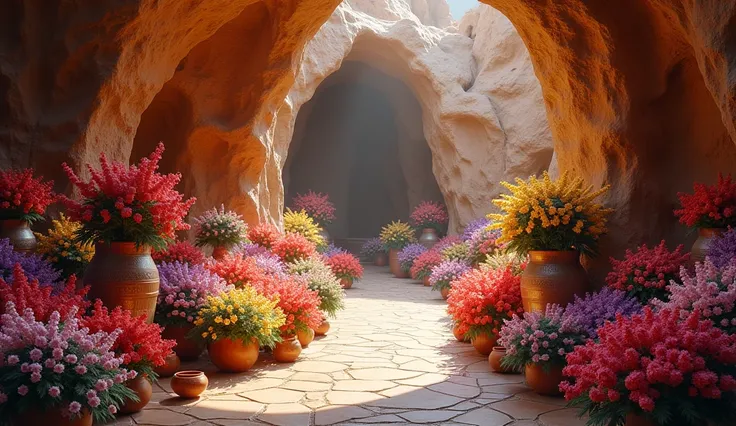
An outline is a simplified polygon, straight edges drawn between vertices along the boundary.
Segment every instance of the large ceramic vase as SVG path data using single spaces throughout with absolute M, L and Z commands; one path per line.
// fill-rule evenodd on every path
M 471 343 L 478 353 L 484 356 L 489 356 L 497 342 L 497 336 L 493 335 L 493 336 L 486 334 L 482 333 L 477 335 L 473 338 L 472 337 Z
M 282 336 L 282 341 L 276 344 L 273 350 L 274 359 L 278 362 L 289 363 L 295 362 L 302 350 L 300 343 L 294 335 L 289 336 Z
M 15 251 L 27 253 L 36 251 L 37 241 L 27 222 L 20 220 L 0 220 L 0 239 L 8 238 Z
M 398 261 L 398 255 L 399 249 L 390 249 L 388 256 L 389 264 L 389 268 L 390 272 L 394 275 L 398 275 L 400 272 L 400 265 Z
M 385 252 L 381 252 L 375 255 L 373 262 L 375 266 L 377 266 L 381 267 L 386 266 L 388 262 L 388 258 L 386 253 Z
M 436 245 L 439 240 L 436 229 L 430 228 L 424 228 L 418 240 L 418 242 L 428 249 L 431 249 L 435 245 Z
M 139 412 L 149 403 L 152 396 L 153 389 L 150 381 L 143 374 L 139 374 L 136 378 L 125 382 L 125 385 L 135 393 L 139 400 L 140 401 L 134 401 L 130 399 L 127 399 L 124 404 L 120 407 L 118 412 L 121 414 L 130 414 Z
M 541 395 L 555 396 L 560 395 L 559 384 L 563 381 L 562 366 L 552 366 L 546 371 L 542 366 L 531 363 L 525 367 L 525 377 L 527 385 L 534 391 Z
M 298 330 L 297 337 L 302 348 L 307 348 L 314 339 L 315 335 L 315 331 L 309 328 L 308 327 L 306 331 L 302 330 Z
M 254 338 L 249 342 L 245 342 L 240 339 L 221 338 L 214 341 L 209 342 L 207 347 L 209 356 L 212 362 L 220 371 L 237 373 L 249 370 L 257 361 L 259 353 L 259 344 Z
M 73 419 L 70 419 L 65 410 L 61 408 L 57 408 L 46 410 L 41 410 L 34 407 L 31 407 L 11 421 L 12 426 L 92 426 L 93 422 L 93 418 L 90 412 L 85 409 L 80 416 Z M 68 406 L 68 404 L 62 404 L 62 406 Z
M 693 265 L 696 262 L 702 262 L 704 261 L 712 243 L 722 234 L 727 231 L 726 229 L 720 228 L 700 228 L 698 231 L 698 237 L 691 248 L 690 261 Z
M 114 242 L 109 244 L 97 242 L 94 256 L 85 271 L 84 278 L 85 285 L 91 286 L 88 296 L 90 300 L 101 299 L 104 305 L 110 308 L 118 306 L 130 311 L 134 317 L 145 314 L 148 324 L 153 321 L 159 287 L 159 276 L 157 268 L 151 256 L 151 250 L 149 246 L 136 247 L 133 242 Z
M 199 358 L 205 347 L 198 342 L 188 337 L 188 333 L 192 330 L 193 325 L 187 326 L 178 326 L 166 325 L 162 333 L 162 338 L 167 339 L 175 340 L 176 344 L 173 349 L 173 350 L 182 361 L 193 361 Z
M 529 256 L 529 261 L 521 277 L 521 293 L 524 312 L 544 312 L 548 303 L 554 303 L 564 306 L 573 301 L 575 295 L 584 295 L 587 289 L 587 278 L 585 270 L 581 267 L 578 251 L 530 251 Z
M 229 250 L 224 246 L 215 246 L 213 249 L 212 256 L 216 261 L 220 261 L 224 259 L 229 253 Z
M 654 422 L 640 415 L 634 413 L 630 413 L 626 415 L 624 426 L 655 426 Z

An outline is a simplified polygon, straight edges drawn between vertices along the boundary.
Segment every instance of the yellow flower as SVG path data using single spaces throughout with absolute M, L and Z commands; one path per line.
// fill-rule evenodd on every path
M 395 221 L 383 227 L 380 233 L 380 241 L 386 246 L 390 248 L 392 247 L 397 248 L 399 247 L 415 241 L 415 233 L 409 224 L 399 221 Z
M 216 340 L 217 338 L 217 337 L 216 333 L 212 333 L 211 336 L 212 340 Z
M 218 315 L 218 316 L 215 317 L 214 320 L 215 323 L 219 323 L 223 322 L 223 321 L 222 317 Z
M 230 317 L 230 321 L 233 323 L 237 322 L 237 316 L 233 315 Z
M 230 320 L 227 318 L 223 320 L 223 324 L 226 326 L 230 325 L 231 321 L 230 323 Z
M 317 223 L 304 211 L 296 212 L 289 209 L 284 213 L 284 231 L 287 233 L 295 233 L 300 234 L 308 240 L 318 246 L 326 245 L 324 239 L 320 233 L 321 229 Z
M 201 334 L 202 338 L 206 338 L 208 336 L 208 332 L 204 332 Z

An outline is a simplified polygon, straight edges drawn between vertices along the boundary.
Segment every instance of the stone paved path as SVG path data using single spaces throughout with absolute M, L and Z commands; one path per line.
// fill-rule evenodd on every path
M 457 342 L 452 335 L 445 310 L 446 305 L 437 292 L 412 281 L 391 278 L 387 268 L 366 267 L 366 277 L 348 290 L 347 307 L 332 324 L 329 334 L 314 341 L 294 364 L 277 364 L 267 353 L 261 353 L 259 361 L 251 371 L 243 374 L 220 374 L 204 357 L 196 364 L 185 364 L 182 368 L 197 368 L 206 371 L 210 381 L 209 390 L 198 400 L 179 400 L 171 391 L 168 378 L 156 384 L 152 402 L 144 411 L 131 417 L 122 417 L 115 423 L 122 425 L 246 426 L 251 425 L 307 426 L 312 425 L 405 425 L 409 424 L 511 426 L 579 426 L 585 422 L 576 419 L 573 410 L 564 408 L 563 398 L 541 397 L 528 390 L 521 375 L 498 375 L 490 372 L 486 358 L 477 354 L 471 345 Z

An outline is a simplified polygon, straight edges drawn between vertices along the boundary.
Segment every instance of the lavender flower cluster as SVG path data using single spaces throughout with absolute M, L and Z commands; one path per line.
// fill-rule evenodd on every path
M 364 244 L 361 249 L 361 256 L 367 259 L 372 259 L 380 253 L 385 252 L 385 248 L 379 237 L 368 239 Z
M 158 267 L 160 279 L 160 286 L 155 317 L 156 321 L 162 324 L 172 324 L 185 325 L 193 323 L 197 312 L 206 302 L 207 297 L 217 295 L 230 289 L 223 279 L 208 270 L 202 265 L 193 265 L 177 262 L 170 263 L 162 262 Z
M 448 288 L 451 286 L 451 282 L 467 272 L 471 269 L 467 263 L 457 260 L 447 260 L 439 264 L 432 269 L 430 276 L 429 281 L 435 290 L 440 290 L 443 288 Z
M 239 254 L 245 257 L 250 257 L 255 256 L 259 254 L 270 254 L 271 252 L 266 248 L 257 244 L 251 243 L 240 243 L 231 248 L 231 254 L 235 255 Z
M 330 258 L 335 255 L 340 254 L 348 254 L 348 251 L 343 248 L 335 246 L 333 243 L 331 243 L 325 247 L 322 251 L 322 255 L 326 257 L 326 258 Z
M 571 327 L 575 327 L 586 333 L 589 338 L 597 338 L 597 329 L 601 327 L 607 320 L 611 321 L 615 320 L 617 314 L 622 314 L 625 318 L 641 312 L 643 308 L 636 299 L 628 297 L 626 292 L 606 287 L 598 292 L 586 294 L 583 298 L 576 296 L 574 301 L 566 306 L 562 319 L 563 323 Z
M 427 251 L 426 247 L 421 244 L 417 243 L 412 243 L 403 248 L 397 255 L 397 259 L 402 270 L 408 272 L 411 268 L 416 258 L 422 254 Z
M 7 281 L 12 278 L 13 269 L 16 264 L 19 264 L 30 281 L 37 280 L 41 286 L 51 286 L 55 288 L 59 286 L 59 281 L 61 273 L 53 268 L 51 264 L 45 260 L 42 256 L 32 253 L 28 254 L 21 253 L 14 251 L 9 239 L 0 239 L 0 273 L 3 279 Z
M 736 227 L 726 232 L 714 241 L 709 248 L 707 255 L 709 259 L 716 267 L 721 268 L 731 263 L 736 262 Z
M 479 218 L 474 220 L 467 224 L 465 228 L 461 237 L 463 241 L 467 241 L 471 239 L 472 236 L 477 230 L 485 228 L 491 224 L 491 220 L 484 217 L 485 218 Z

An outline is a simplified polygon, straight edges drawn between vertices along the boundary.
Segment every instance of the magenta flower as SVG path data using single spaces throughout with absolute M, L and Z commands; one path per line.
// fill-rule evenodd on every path
M 335 208 L 332 202 L 330 202 L 328 194 L 316 193 L 310 190 L 307 194 L 298 194 L 293 200 L 293 211 L 303 211 L 317 222 L 319 225 L 324 226 L 335 220 Z
M 440 290 L 444 288 L 450 288 L 453 281 L 472 269 L 470 267 L 466 262 L 455 260 L 447 260 L 449 261 L 444 261 L 438 265 L 432 268 L 429 281 L 433 288 L 433 290 Z

